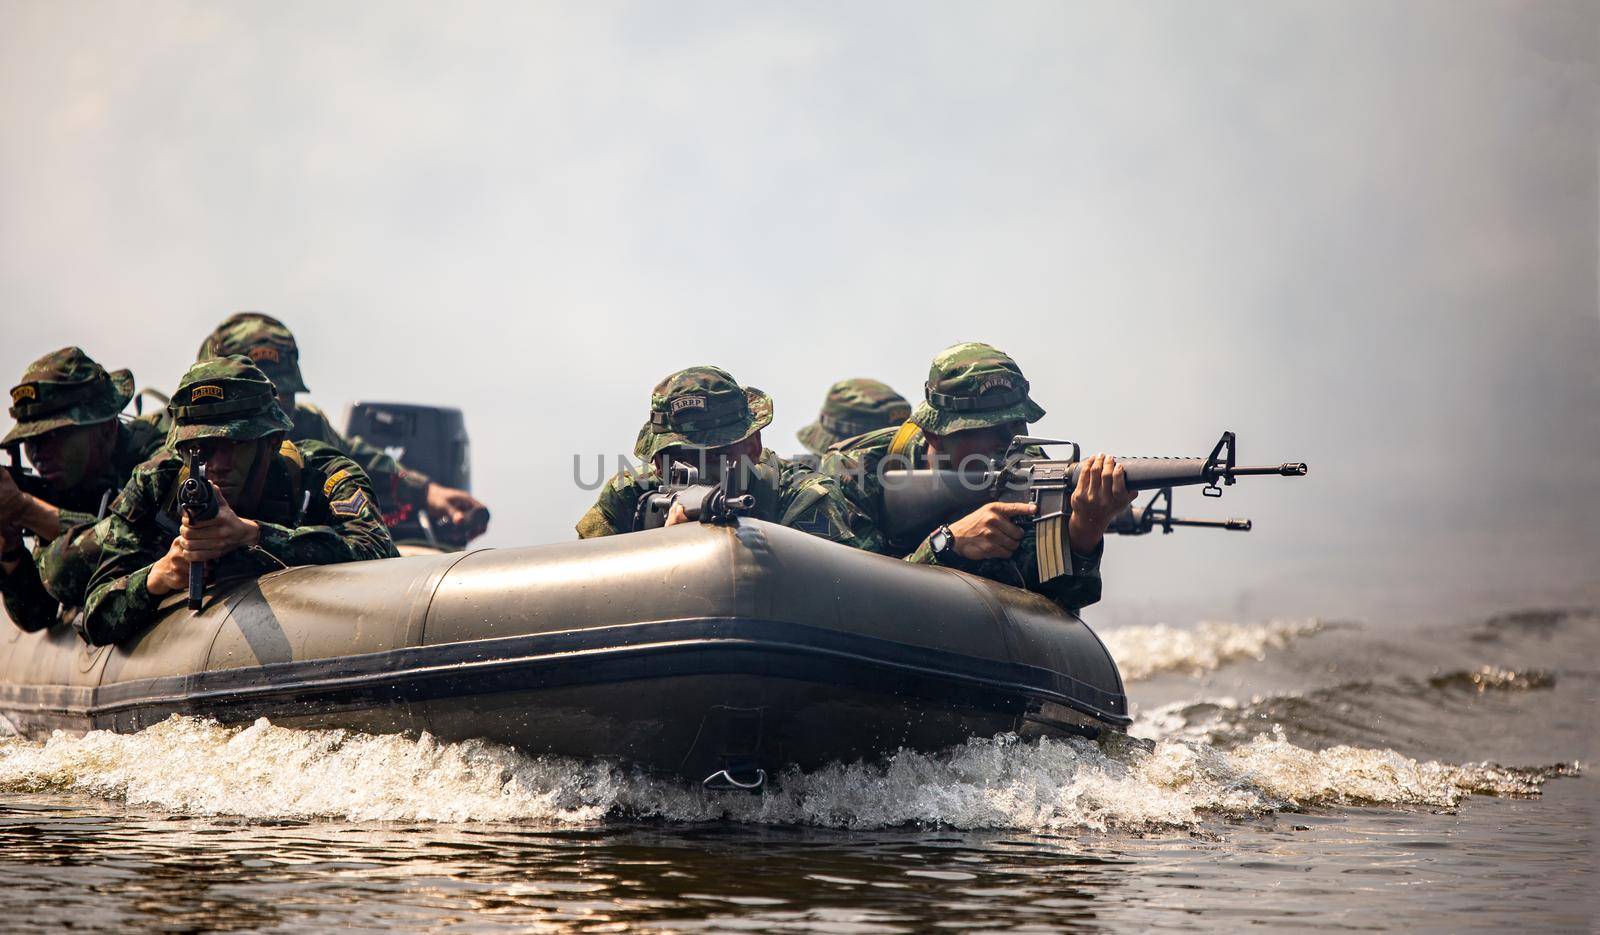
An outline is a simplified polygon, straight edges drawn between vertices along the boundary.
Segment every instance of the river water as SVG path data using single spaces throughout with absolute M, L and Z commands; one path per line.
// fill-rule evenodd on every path
M 1111 744 L 983 739 L 938 755 L 901 754 L 884 763 L 840 765 L 785 781 L 765 796 L 711 795 L 600 763 L 528 757 L 495 745 L 213 723 L 177 718 L 139 734 L 0 740 L 0 929 L 158 931 L 747 931 L 910 932 L 937 930 L 1055 931 L 1270 928 L 1595 931 L 1600 919 L 1596 836 L 1600 612 L 1541 608 L 1443 626 L 1288 620 L 1121 627 L 1102 633 L 1124 669 L 1137 718 L 1131 737 Z

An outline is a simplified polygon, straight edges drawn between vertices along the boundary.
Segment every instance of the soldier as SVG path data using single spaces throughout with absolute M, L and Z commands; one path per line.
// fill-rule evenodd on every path
M 881 515 L 882 468 L 892 455 L 891 467 L 957 467 L 976 457 L 986 463 L 1005 454 L 1011 440 L 1046 413 L 1028 395 L 1029 385 L 1013 358 L 986 344 L 966 343 L 949 347 L 934 358 L 925 387 L 926 398 L 901 427 L 883 429 L 840 442 L 823 460 L 822 471 L 838 478 L 857 505 L 875 518 Z M 955 522 L 930 530 L 919 546 L 905 556 L 906 561 L 952 567 L 1036 591 L 1073 610 L 1098 601 L 1101 589 L 1099 569 L 1105 531 L 1114 518 L 1134 500 L 1113 457 L 1097 454 L 1089 459 L 1072 496 L 1067 532 L 1072 559 L 1069 571 L 1049 581 L 1038 580 L 1035 528 L 1020 526 L 1015 519 L 1032 514 L 1033 504 L 990 502 Z
M 147 628 L 164 596 L 187 588 L 190 563 L 206 562 L 214 579 L 250 577 L 284 567 L 394 557 L 397 553 L 374 503 L 369 479 L 356 463 L 320 441 L 286 441 L 292 422 L 279 407 L 274 383 L 245 357 L 205 359 L 189 369 L 169 406 L 173 421 L 166 448 L 140 466 L 114 502 L 101 530 L 102 561 L 89 580 L 86 606 L 76 625 L 84 639 L 95 646 L 120 641 Z M 188 475 L 183 453 L 204 464 L 218 502 L 217 516 L 193 523 L 177 502 L 177 491 Z
M 817 420 L 801 429 L 796 435 L 809 453 L 793 459 L 816 469 L 827 449 L 838 442 L 885 427 L 900 426 L 911 414 L 911 406 L 907 400 L 883 382 L 865 378 L 853 378 L 839 381 L 830 387 Z
M 162 434 L 151 421 L 118 419 L 133 394 L 133 377 L 127 369 L 109 373 L 78 347 L 66 347 L 32 362 L 11 392 L 11 414 L 17 423 L 0 443 L 14 453 L 21 446 L 40 476 L 30 492 L 20 489 L 9 472 L 0 471 L 0 596 L 12 621 L 26 631 L 46 628 L 82 605 L 85 573 L 98 562 L 98 542 L 92 527 L 136 467 L 162 445 Z M 31 557 L 24 547 L 23 532 L 34 534 L 38 546 Z
M 658 487 L 672 462 L 685 461 L 703 468 L 702 479 L 718 481 L 724 470 L 740 470 L 748 480 L 742 490 L 755 496 L 754 517 L 804 530 L 844 544 L 876 551 L 881 545 L 875 528 L 861 512 L 853 508 L 833 480 L 777 455 L 762 446 L 760 430 L 772 421 L 773 402 L 768 395 L 753 387 L 743 388 L 723 369 L 702 365 L 674 373 L 660 382 L 652 391 L 650 415 L 638 435 L 634 454 L 641 460 L 642 473 L 625 470 L 607 480 L 594 504 L 576 526 L 580 539 L 630 532 L 640 496 Z M 668 526 L 684 521 L 680 509 L 668 517 Z
M 467 492 L 432 482 L 425 474 L 404 467 L 388 453 L 357 438 L 344 439 L 318 407 L 295 399 L 298 393 L 308 392 L 298 366 L 298 345 L 293 335 L 281 321 L 259 312 L 241 312 L 227 318 L 201 345 L 196 360 L 239 354 L 250 358 L 276 384 L 280 406 L 294 421 L 288 437 L 293 441 L 316 440 L 331 446 L 355 460 L 365 470 L 378 494 L 378 505 L 388 526 L 398 526 L 421 510 L 434 522 L 469 527 L 469 535 L 481 535 L 487 514 L 484 505 Z

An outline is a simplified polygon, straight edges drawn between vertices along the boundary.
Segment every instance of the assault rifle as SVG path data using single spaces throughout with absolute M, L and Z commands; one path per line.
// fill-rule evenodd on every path
M 178 503 L 191 522 L 201 522 L 214 518 L 218 513 L 219 507 L 215 492 L 206 475 L 205 463 L 197 457 L 192 447 L 185 455 L 190 473 L 179 488 Z M 190 610 L 198 610 L 202 607 L 206 569 L 205 562 L 190 563 L 187 605 Z
M 675 462 L 669 468 L 667 482 L 658 488 L 641 496 L 635 511 L 633 531 L 662 528 L 673 505 L 681 505 L 689 520 L 711 523 L 727 522 L 739 516 L 746 515 L 755 508 L 755 499 L 750 493 L 734 494 L 731 481 L 734 473 L 730 466 L 725 466 L 720 484 L 701 484 L 699 468 L 683 462 Z
M 939 525 L 961 517 L 989 501 L 1034 503 L 1036 512 L 1028 519 L 1037 529 L 1040 580 L 1048 581 L 1068 569 L 1064 546 L 1071 497 L 1083 464 L 1079 444 L 1063 440 L 1016 436 L 998 463 L 964 464 L 956 468 L 904 469 L 892 467 L 892 455 L 881 464 L 883 531 L 896 546 L 914 545 Z M 1241 476 L 1304 476 L 1308 471 L 1305 463 L 1284 463 L 1274 466 L 1243 467 L 1236 464 L 1236 434 L 1225 431 L 1209 455 L 1203 458 L 1161 457 L 1119 458 L 1129 491 L 1155 490 L 1179 486 L 1204 485 L 1205 496 L 1221 496 L 1223 485 L 1232 485 Z M 1027 448 L 1045 445 L 1071 445 L 1071 456 L 1063 460 L 1029 456 Z
M 1163 487 L 1156 492 L 1144 506 L 1130 506 L 1114 519 L 1107 532 L 1122 535 L 1142 535 L 1150 533 L 1159 526 L 1164 534 L 1172 533 L 1175 527 L 1213 528 L 1234 531 L 1250 531 L 1253 525 L 1250 519 L 1233 518 L 1222 520 L 1208 520 L 1173 517 L 1172 512 L 1171 487 Z

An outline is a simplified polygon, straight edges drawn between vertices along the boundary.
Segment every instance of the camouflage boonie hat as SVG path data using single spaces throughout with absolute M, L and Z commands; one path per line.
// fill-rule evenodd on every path
M 899 425 L 911 416 L 911 404 L 883 382 L 865 378 L 840 380 L 830 387 L 817 420 L 801 429 L 796 436 L 811 453 L 821 455 L 832 445 L 842 440 L 886 427 Z
M 910 420 L 926 431 L 938 435 L 1004 425 L 1013 422 L 1033 423 L 1040 420 L 1046 412 L 1029 397 L 1029 384 L 1014 359 L 990 345 L 975 342 L 953 345 L 934 357 L 925 386 L 925 401 L 917 406 Z
M 276 386 L 280 393 L 293 393 L 309 392 L 302 378 L 298 364 L 298 346 L 293 334 L 280 320 L 260 312 L 247 311 L 234 314 L 219 325 L 204 341 L 197 352 L 197 361 L 215 357 L 242 355 L 250 359 Z
M 18 384 L 11 389 L 9 414 L 18 422 L 4 437 L 0 444 L 8 445 L 66 427 L 100 423 L 117 417 L 135 393 L 132 373 L 126 369 L 109 373 L 79 347 L 71 346 L 43 356 L 28 366 Z
M 771 397 L 754 387 L 742 388 L 724 369 L 708 366 L 696 366 L 674 373 L 659 383 L 652 392 L 650 417 L 639 432 L 634 454 L 643 461 L 649 461 L 662 450 L 674 446 L 716 448 L 743 441 L 770 423 L 774 414 Z
M 240 355 L 207 359 L 196 363 L 187 371 L 167 408 L 173 419 L 166 446 L 175 448 L 183 442 L 209 438 L 251 440 L 290 430 L 294 424 L 278 405 L 276 388 L 268 377 L 248 359 Z

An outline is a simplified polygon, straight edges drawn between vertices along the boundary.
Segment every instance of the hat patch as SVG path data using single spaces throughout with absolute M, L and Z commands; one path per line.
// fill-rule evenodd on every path
M 278 349 L 270 346 L 258 346 L 249 349 L 248 355 L 251 360 L 258 362 L 264 360 L 274 363 L 281 363 Z
M 1008 390 L 1014 389 L 1014 383 L 1010 377 L 1003 375 L 991 375 L 984 378 L 979 384 L 976 390 L 976 395 L 980 395 L 996 387 Z
M 224 398 L 224 392 L 222 387 L 218 385 L 199 385 L 191 389 L 190 397 L 191 403 L 201 399 L 212 398 L 220 400 Z
M 669 404 L 669 410 L 672 415 L 687 409 L 697 409 L 704 410 L 707 405 L 707 397 L 698 395 L 681 397 L 671 400 Z
M 21 385 L 12 389 L 11 394 L 12 404 L 19 404 L 24 400 L 30 399 L 37 400 L 37 388 L 33 385 Z

